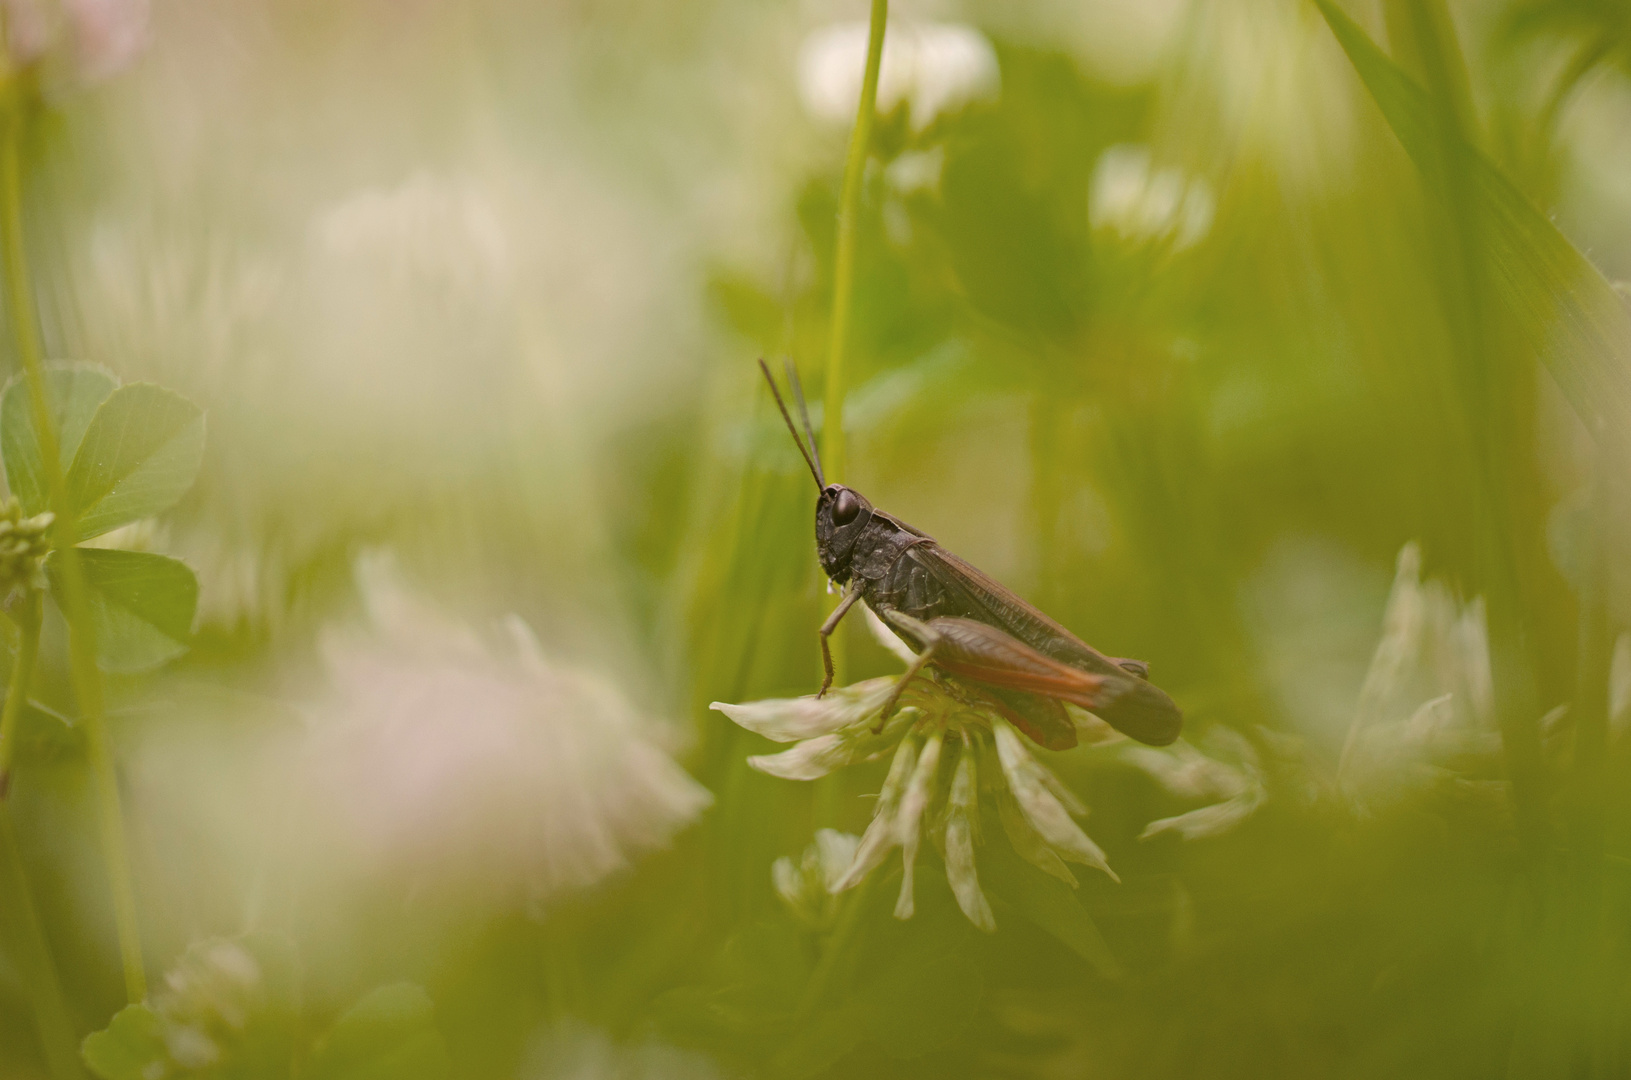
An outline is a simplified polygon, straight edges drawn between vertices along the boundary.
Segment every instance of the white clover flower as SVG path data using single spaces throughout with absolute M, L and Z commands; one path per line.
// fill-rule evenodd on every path
M 853 849 L 842 833 L 821 837 L 799 866 L 784 857 L 772 871 L 778 891 L 796 912 L 821 914 L 809 897 L 817 876 L 833 894 L 855 886 L 900 848 L 904 874 L 894 913 L 903 920 L 914 914 L 914 867 L 925 836 L 939 848 L 957 904 L 973 924 L 990 932 L 996 922 L 978 879 L 976 853 L 982 840 L 980 799 L 989 799 L 1010 843 L 1023 858 L 1074 887 L 1078 883 L 1064 863 L 1068 861 L 1098 869 L 1117 880 L 1102 851 L 1074 819 L 1088 810 L 1029 750 L 1020 734 L 988 706 L 932 676 L 915 680 L 904 692 L 900 709 L 877 733 L 872 729 L 897 680 L 886 677 L 835 690 L 819 700 L 813 696 L 736 705 L 715 702 L 713 707 L 749 729 L 782 741 L 803 740 L 784 753 L 749 758 L 749 764 L 763 772 L 788 779 L 814 779 L 846 765 L 893 753 L 869 826 Z M 898 651 L 894 636 L 869 619 L 882 640 Z M 832 874 L 834 863 L 847 851 L 851 853 L 840 874 Z
M 333 689 L 313 711 L 313 732 L 308 756 L 314 811 L 328 834 L 357 860 L 410 876 L 518 891 L 535 903 L 593 883 L 627 864 L 636 853 L 662 846 L 711 802 L 711 796 L 676 764 L 664 747 L 660 730 L 605 679 L 547 658 L 524 622 L 509 620 L 510 648 L 497 650 L 468 628 L 440 614 L 404 589 L 390 563 L 375 557 L 358 563 L 371 627 L 364 633 L 329 633 L 322 644 Z
M 242 1042 L 254 1018 L 267 1004 L 267 988 L 260 961 L 238 940 L 211 938 L 194 942 L 167 973 L 148 1001 L 156 1022 L 156 1033 L 163 1048 L 161 1059 L 148 1063 L 148 1070 L 161 1076 L 212 1069 L 231 1057 Z
M 147 45 L 150 13 L 148 0 L 0 0 L 0 18 L 4 24 L 6 50 L 12 64 L 19 67 L 32 65 L 60 53 L 75 81 L 91 85 L 111 77 L 129 66 Z
M 819 829 L 797 863 L 789 856 L 780 857 L 772 864 L 772 882 L 779 896 L 795 916 L 815 928 L 825 928 L 831 923 L 835 914 L 834 894 L 838 883 L 854 861 L 860 838 L 851 834 L 831 829 Z
M 1383 631 L 1365 678 L 1339 766 L 1338 783 L 1342 794 L 1361 815 L 1452 781 L 1466 785 L 1468 773 L 1496 773 L 1501 744 L 1494 717 L 1491 663 L 1482 600 L 1460 603 L 1442 582 L 1421 580 L 1421 551 L 1413 542 L 1401 550 L 1383 621 Z
M 1153 168 L 1149 147 L 1119 144 L 1105 150 L 1096 164 L 1089 187 L 1089 221 L 1095 230 L 1112 234 L 1124 242 L 1139 245 L 1167 246 L 1173 252 L 1185 250 L 1200 242 L 1210 230 L 1216 205 L 1210 186 L 1200 177 L 1190 177 L 1174 167 Z
M 885 113 L 907 102 L 912 128 L 921 131 L 940 115 L 975 101 L 995 99 L 1000 92 L 1000 71 L 994 48 L 979 30 L 964 25 L 931 23 L 890 23 L 885 35 L 877 95 L 877 108 Z M 812 116 L 829 123 L 850 123 L 856 117 L 865 67 L 869 26 L 865 21 L 828 26 L 809 34 L 801 47 L 798 62 L 798 87 L 804 106 Z

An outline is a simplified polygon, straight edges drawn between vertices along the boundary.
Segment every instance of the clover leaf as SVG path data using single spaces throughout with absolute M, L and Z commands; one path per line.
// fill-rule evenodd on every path
M 150 383 L 121 386 L 105 369 L 85 364 L 49 368 L 45 381 L 48 403 L 57 429 L 72 535 L 58 523 L 51 536 L 54 552 L 46 561 L 47 582 L 58 599 L 64 587 L 62 549 L 170 508 L 191 487 L 201 463 L 205 433 L 203 411 L 179 395 Z M 197 579 L 184 563 L 153 553 L 83 548 L 77 554 L 85 589 L 85 614 L 96 642 L 98 663 L 104 670 L 127 673 L 151 669 L 181 654 L 188 646 L 198 593 Z M 9 487 L 26 513 L 37 514 L 53 508 L 28 385 L 18 377 L 0 393 L 0 453 Z

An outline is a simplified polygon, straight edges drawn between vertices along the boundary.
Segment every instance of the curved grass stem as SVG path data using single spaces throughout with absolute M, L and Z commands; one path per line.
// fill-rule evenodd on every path
M 845 355 L 853 301 L 855 252 L 858 211 L 867 155 L 875 120 L 875 107 L 888 9 L 888 0 L 872 0 L 866 64 L 857 117 L 849 142 L 838 214 L 833 298 L 828 356 L 825 377 L 822 459 L 826 475 L 830 482 L 841 482 L 844 475 L 843 400 L 846 388 Z
M 838 215 L 829 345 L 824 381 L 824 401 L 820 456 L 828 482 L 842 483 L 846 467 L 843 428 L 843 406 L 846 387 L 845 355 L 853 305 L 857 220 L 867 158 L 875 120 L 877 90 L 888 11 L 888 0 L 872 0 L 866 62 L 857 116 L 848 145 Z M 833 651 L 835 679 L 842 686 L 847 680 L 847 652 L 841 630 Z
M 146 982 L 127 841 L 116 772 L 106 733 L 102 687 L 82 570 L 71 542 L 75 534 L 73 508 L 68 500 L 59 437 L 49 404 L 41 344 L 23 233 L 22 195 L 24 130 L 35 101 L 29 88 L 13 80 L 5 90 L 4 134 L 0 142 L 0 267 L 13 342 L 28 386 L 30 405 L 55 520 L 54 533 L 60 546 L 55 555 L 63 588 L 58 598 L 68 622 L 71 677 L 87 741 L 96 790 L 104 861 L 109 875 L 128 1000 L 136 1003 L 146 996 Z

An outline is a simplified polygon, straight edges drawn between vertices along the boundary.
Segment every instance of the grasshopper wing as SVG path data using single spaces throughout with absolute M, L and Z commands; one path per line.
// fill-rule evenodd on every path
M 1116 687 L 1115 694 L 1102 693 L 1096 705 L 1079 700 L 1086 683 L 1070 682 L 1056 672 L 1044 676 L 1039 670 L 1011 678 L 1029 679 L 1033 685 L 1006 684 L 1012 689 L 1073 702 L 1091 711 L 1122 733 L 1150 745 L 1168 745 L 1180 735 L 1183 715 L 1171 698 L 1139 675 L 1148 673 L 1131 670 L 1087 645 L 1069 631 L 970 564 L 932 542 L 916 545 L 902 557 L 912 560 L 930 576 L 939 592 L 937 609 L 946 616 L 956 616 L 997 629 L 1060 666 L 1074 670 L 1079 676 L 1098 677 L 1104 688 Z
M 999 628 L 972 619 L 945 617 L 930 620 L 928 625 L 939 637 L 933 662 L 944 671 L 983 690 L 1004 715 L 1040 745 L 1059 751 L 1077 745 L 1076 730 L 1060 702 L 1069 702 L 1094 711 L 1105 709 L 1132 687 L 1130 675 L 1092 674 L 1058 661 L 1034 649 Z

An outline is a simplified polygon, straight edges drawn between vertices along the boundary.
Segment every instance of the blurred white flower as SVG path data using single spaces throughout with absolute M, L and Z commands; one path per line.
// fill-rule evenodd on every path
M 1616 738 L 1623 737 L 1631 724 L 1631 634 L 1622 633 L 1616 640 L 1611 660 L 1609 700 L 1609 718 L 1612 732 Z
M 1239 826 L 1262 806 L 1268 797 L 1257 752 L 1247 740 L 1231 729 L 1218 727 L 1209 732 L 1205 741 L 1218 756 L 1209 756 L 1183 739 L 1164 749 L 1127 744 L 1122 750 L 1123 757 L 1150 775 L 1170 793 L 1180 798 L 1212 800 L 1209 804 L 1188 812 L 1151 822 L 1139 837 L 1146 840 L 1170 831 L 1189 841 L 1219 836 Z
M 61 17 L 61 9 L 45 0 L 0 0 L 0 18 L 3 18 L 7 55 L 12 64 L 21 67 L 38 61 L 52 46 Z
M 525 623 L 511 617 L 509 649 L 493 650 L 473 631 L 437 613 L 404 589 L 390 563 L 376 556 L 359 561 L 358 571 L 371 625 L 366 633 L 329 633 L 322 644 L 333 689 L 316 710 L 309 756 L 316 818 L 359 862 L 374 862 L 417 879 L 433 874 L 441 880 L 520 891 L 533 903 L 594 883 L 627 864 L 636 853 L 664 845 L 710 803 L 712 797 L 677 765 L 662 746 L 661 732 L 606 679 L 546 658 Z
M 149 0 L 0 0 L 0 15 L 3 19 L 8 56 L 14 65 L 25 66 L 47 59 L 54 51 L 61 50 L 74 79 L 82 83 L 97 83 L 114 75 L 130 65 L 148 43 Z
M 1501 744 L 1494 718 L 1489 649 L 1482 600 L 1460 603 L 1442 582 L 1421 580 L 1421 552 L 1413 542 L 1401 550 L 1383 621 L 1383 632 L 1365 679 L 1339 766 L 1339 787 L 1361 814 L 1446 782 L 1497 784 L 1468 779 L 1477 774 L 1496 773 Z
M 304 347 L 282 360 L 283 378 L 311 393 L 327 422 L 375 444 L 389 438 L 404 456 L 437 448 L 427 464 L 439 464 L 450 443 L 462 442 L 466 451 L 501 436 L 503 429 L 492 422 L 499 403 L 521 390 L 516 362 L 515 264 L 497 191 L 471 176 L 439 176 L 421 172 L 395 184 L 357 189 L 314 215 L 305 240 L 306 273 L 295 275 Z
M 911 151 L 898 155 L 885 170 L 885 178 L 890 188 L 897 193 L 903 195 L 924 191 L 932 192 L 938 188 L 944 165 L 944 147 L 937 146 L 930 150 Z
M 976 101 L 994 99 L 1000 92 L 1000 73 L 995 51 L 982 33 L 966 25 L 929 23 L 890 23 L 885 35 L 877 96 L 877 109 L 886 113 L 906 102 L 913 129 L 924 130 L 936 117 Z M 803 105 L 813 117 L 831 123 L 853 123 L 857 112 L 867 53 L 868 23 L 860 22 L 831 25 L 807 35 L 798 58 L 798 84 Z
M 834 889 L 853 862 L 860 838 L 834 829 L 819 829 L 797 863 L 789 856 L 780 857 L 772 864 L 772 882 L 779 896 L 796 917 L 815 928 L 827 928 L 835 916 Z
M 376 261 L 380 271 L 399 279 L 428 280 L 443 287 L 480 292 L 504 287 L 509 275 L 510 255 L 504 229 L 489 199 L 473 184 L 445 181 L 421 172 L 395 186 L 360 190 L 323 212 L 314 223 L 316 240 L 326 253 L 342 259 L 361 258 Z
M 839 875 L 830 872 L 849 844 L 840 834 L 821 839 L 799 866 L 784 858 L 773 871 L 778 890 L 796 910 L 817 911 L 808 895 L 818 877 L 832 894 L 855 886 L 900 848 L 904 873 L 894 915 L 905 920 L 915 912 L 914 869 L 918 851 L 925 836 L 939 846 L 953 893 L 966 918 L 985 931 L 995 930 L 994 916 L 979 884 L 975 855 L 981 840 L 979 798 L 991 800 L 1010 843 L 1023 858 L 1074 887 L 1077 883 L 1066 860 L 1098 869 L 1115 879 L 1102 851 L 1074 820 L 1088 812 L 1074 794 L 1031 754 L 1020 734 L 983 701 L 966 696 L 954 685 L 931 677 L 913 680 L 902 696 L 902 707 L 876 732 L 873 727 L 897 680 L 885 676 L 813 697 L 763 701 L 745 705 L 713 704 L 742 726 L 780 741 L 803 740 L 780 754 L 748 758 L 749 764 L 763 772 L 788 779 L 812 780 L 847 765 L 892 753 L 891 765 L 876 802 L 873 818 Z M 870 619 L 869 624 L 886 644 L 895 636 Z M 953 758 L 948 770 L 940 766 L 945 756 Z
M 151 1050 L 153 1060 L 135 1063 L 145 1076 L 164 1076 L 209 1071 L 228 1063 L 248 1040 L 250 1026 L 268 1003 L 267 986 L 260 961 L 240 941 L 210 937 L 193 943 L 165 976 L 146 1003 L 152 1011 L 157 1039 Z M 92 1038 L 108 1039 L 106 1033 Z
M 1089 220 L 1094 229 L 1110 233 L 1129 243 L 1170 246 L 1172 251 L 1180 251 L 1196 245 L 1210 230 L 1214 213 L 1214 198 L 1209 185 L 1200 177 L 1190 177 L 1174 167 L 1153 168 L 1149 147 L 1120 144 L 1106 149 L 1096 163 L 1089 188 Z
M 149 0 L 62 0 L 73 34 L 73 46 L 78 74 L 84 81 L 95 82 L 108 78 L 127 67 L 147 44 L 149 23 Z

